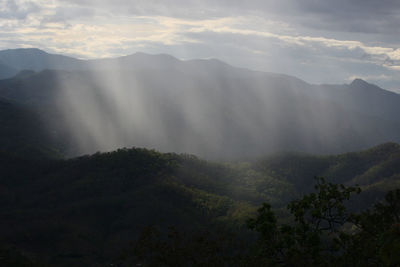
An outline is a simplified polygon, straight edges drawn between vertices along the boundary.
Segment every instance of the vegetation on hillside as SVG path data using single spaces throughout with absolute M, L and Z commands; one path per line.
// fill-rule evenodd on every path
M 121 263 L 138 264 L 144 266 L 361 266 L 398 266 L 400 262 L 400 189 L 387 193 L 384 201 L 378 203 L 371 209 L 356 213 L 349 212 L 346 207 L 346 203 L 353 194 L 359 194 L 362 190 L 358 187 L 347 187 L 341 184 L 328 183 L 322 178 L 316 178 L 315 192 L 310 193 L 297 200 L 291 201 L 287 207 L 292 216 L 290 223 L 281 223 L 269 204 L 265 203 L 259 208 L 256 216 L 248 220 L 247 224 L 249 228 L 257 233 L 257 241 L 246 243 L 234 234 L 206 233 L 188 235 L 174 229 L 170 229 L 165 237 L 157 229 L 150 227 L 144 230 L 131 252 L 134 257 L 124 257 Z
M 397 231 L 390 218 L 379 221 L 383 217 L 382 212 L 388 212 L 386 206 L 378 206 L 370 211 L 360 212 L 383 198 L 384 193 L 397 186 L 400 169 L 398 157 L 400 148 L 397 144 L 385 144 L 367 151 L 334 156 L 318 157 L 303 155 L 287 155 L 251 162 L 211 163 L 189 155 L 165 154 L 145 149 L 122 149 L 112 152 L 95 154 L 67 160 L 38 157 L 34 158 L 7 152 L 0 153 L 0 234 L 2 247 L 0 252 L 7 256 L 2 259 L 38 262 L 52 266 L 82 266 L 95 265 L 136 263 L 139 258 L 151 264 L 151 259 L 162 258 L 172 260 L 164 263 L 170 266 L 184 265 L 189 257 L 203 266 L 213 262 L 220 266 L 222 262 L 230 266 L 252 260 L 277 264 L 292 262 L 302 246 L 313 240 L 297 240 L 313 226 L 305 214 L 315 215 L 313 210 L 324 209 L 326 204 L 318 193 L 311 193 L 314 184 L 313 175 L 325 175 L 327 182 L 319 181 L 317 189 L 331 195 L 338 200 L 335 207 L 350 209 L 344 218 L 347 222 L 336 227 L 334 233 L 359 233 L 363 229 L 376 225 L 375 240 L 363 235 L 355 235 L 362 243 L 380 242 L 380 236 L 390 236 L 387 242 L 398 242 L 389 235 Z M 274 251 L 259 255 L 260 250 L 265 251 L 262 244 L 270 243 L 261 231 L 265 224 L 275 239 L 273 244 L 288 242 L 286 250 L 291 252 L 276 262 L 270 260 Z M 314 229 L 320 236 L 316 250 L 320 255 L 314 264 L 326 257 L 322 252 L 330 234 Z M 368 253 L 378 255 L 379 263 L 391 262 L 390 246 L 382 245 L 386 249 Z M 346 204 L 341 204 L 347 197 L 355 183 L 359 183 L 364 192 Z M 254 218 L 250 225 L 254 232 L 248 228 L 246 221 L 250 218 Z M 357 246 L 356 239 L 353 240 L 345 246 Z M 344 246 L 337 253 L 345 255 Z M 257 212 L 257 207 L 269 202 Z M 142 245 L 132 247 L 132 241 Z M 153 254 L 148 254 L 147 248 L 152 248 Z M 333 185 L 342 182 L 346 187 Z M 284 208 L 291 202 L 289 211 Z M 261 241 L 254 242 L 257 235 Z M 351 212 L 357 216 L 346 216 Z M 377 222 L 368 226 L 369 221 Z M 258 244 L 252 250 L 252 244 Z

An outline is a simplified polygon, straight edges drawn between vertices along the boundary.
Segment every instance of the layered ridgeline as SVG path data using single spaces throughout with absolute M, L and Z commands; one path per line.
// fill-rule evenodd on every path
M 53 147 L 69 156 L 134 146 L 153 148 L 165 152 L 191 153 L 211 159 L 234 159 L 264 155 L 281 150 L 329 154 L 360 150 L 385 142 L 400 141 L 400 96 L 358 79 L 347 85 L 312 85 L 290 76 L 252 71 L 233 67 L 217 60 L 196 60 L 182 61 L 167 55 L 149 55 L 141 53 L 118 58 L 85 61 L 59 55 L 51 55 L 37 49 L 0 50 L 1 73 L 5 78 L 12 69 L 18 75 L 0 81 L 0 97 L 34 111 L 45 127 L 49 147 Z
M 384 193 L 399 186 L 400 176 L 400 144 L 387 143 L 365 151 L 332 156 L 288 155 L 275 156 L 251 162 L 229 163 L 225 164 L 208 162 L 189 155 L 165 154 L 143 149 L 124 149 L 108 153 L 101 153 L 67 160 L 27 159 L 4 153 L 0 154 L 1 187 L 0 196 L 0 253 L 6 248 L 16 250 L 31 259 L 47 262 L 52 266 L 81 266 L 104 265 L 119 262 L 124 252 L 132 254 L 130 244 L 136 241 L 140 232 L 147 226 L 155 226 L 165 230 L 170 225 L 181 231 L 220 231 L 221 227 L 227 231 L 234 231 L 244 236 L 245 240 L 252 237 L 243 226 L 247 218 L 254 216 L 256 208 L 263 202 L 270 202 L 279 212 L 291 200 L 313 189 L 313 175 L 324 175 L 332 182 L 350 185 L 358 182 L 364 191 L 358 198 L 357 209 L 364 209 L 374 202 L 381 199 Z

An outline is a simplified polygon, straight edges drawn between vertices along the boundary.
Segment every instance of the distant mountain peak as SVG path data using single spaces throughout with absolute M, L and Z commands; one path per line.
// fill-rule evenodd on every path
M 43 50 L 36 48 L 17 48 L 15 49 L 8 49 L 0 51 L 2 52 L 21 52 L 30 53 L 45 54 L 49 54 Z
M 349 86 L 349 88 L 358 91 L 367 92 L 377 94 L 384 94 L 393 96 L 397 95 L 395 92 L 389 91 L 382 88 L 374 84 L 370 83 L 367 82 L 361 79 L 356 79 L 352 81 L 352 82 Z
M 351 83 L 350 86 L 363 86 L 368 85 L 370 84 L 365 81 L 359 78 L 354 79 Z

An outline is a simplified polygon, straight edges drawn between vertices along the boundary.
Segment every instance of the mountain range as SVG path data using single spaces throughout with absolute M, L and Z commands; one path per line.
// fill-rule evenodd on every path
M 363 192 L 346 206 L 352 211 L 358 212 L 381 200 L 386 192 L 399 187 L 400 167 L 400 96 L 359 79 L 340 85 L 314 85 L 287 75 L 253 71 L 234 67 L 215 59 L 182 61 L 168 55 L 150 55 L 141 53 L 113 59 L 81 60 L 59 55 L 53 55 L 37 49 L 0 50 L 0 233 L 0 266 L 129 266 L 141 264 L 134 250 L 150 248 L 150 256 L 161 251 L 173 260 L 182 256 L 180 245 L 189 251 L 189 258 L 209 262 L 203 255 L 216 255 L 219 260 L 227 252 L 232 262 L 221 260 L 225 265 L 236 266 L 234 251 L 247 255 L 256 235 L 246 227 L 246 221 L 255 216 L 258 207 L 265 202 L 270 203 L 280 222 L 294 223 L 285 207 L 289 202 L 313 191 L 316 176 L 326 178 L 328 182 L 360 187 Z
M 167 152 L 190 153 L 211 159 L 227 159 L 250 158 L 281 151 L 294 151 L 323 154 L 338 153 L 360 150 L 385 142 L 400 142 L 400 95 L 383 89 L 357 78 L 350 84 L 336 85 L 313 85 L 291 76 L 254 71 L 234 67 L 215 59 L 182 61 L 168 55 L 150 55 L 142 53 L 111 59 L 81 60 L 59 55 L 49 54 L 38 49 L 0 50 L 0 76 L 9 78 L 0 80 L 0 96 L 11 105 L 17 105 L 29 108 L 41 123 L 41 131 L 46 133 L 48 149 L 56 150 L 67 156 L 73 156 L 100 151 L 108 151 L 123 147 L 145 147 Z

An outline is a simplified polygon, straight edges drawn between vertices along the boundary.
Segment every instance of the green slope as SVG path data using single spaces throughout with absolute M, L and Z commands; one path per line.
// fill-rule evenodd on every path
M 17 255 L 29 255 L 29 259 L 38 259 L 56 266 L 74 266 L 103 265 L 116 261 L 124 250 L 137 239 L 141 230 L 152 224 L 165 230 L 171 224 L 182 231 L 195 232 L 202 230 L 218 231 L 222 227 L 227 230 L 247 235 L 243 228 L 245 220 L 254 214 L 255 209 L 263 202 L 269 202 L 279 210 L 289 201 L 312 189 L 314 175 L 325 176 L 328 180 L 350 184 L 359 183 L 366 192 L 356 204 L 361 210 L 380 199 L 383 193 L 399 185 L 400 163 L 400 145 L 388 143 L 365 151 L 332 156 L 288 155 L 277 156 L 255 162 L 215 163 L 202 160 L 190 155 L 164 154 L 144 149 L 121 149 L 113 152 L 96 154 L 67 160 L 31 159 L 0 152 L 0 243 L 6 247 L 17 248 Z
M 1 190 L 0 234 L 2 243 L 20 248 L 24 252 L 32 254 L 44 259 L 51 264 L 67 266 L 71 264 L 84 266 L 107 262 L 118 257 L 122 250 L 135 240 L 143 227 L 150 225 L 158 225 L 164 228 L 171 225 L 190 230 L 215 227 L 227 223 L 235 227 L 243 224 L 244 220 L 254 211 L 254 207 L 244 201 L 239 201 L 225 195 L 220 195 L 184 184 L 179 180 L 188 180 L 189 173 L 180 173 L 179 168 L 185 161 L 184 157 L 173 154 L 164 154 L 142 149 L 123 149 L 115 152 L 92 155 L 64 161 L 29 160 L 12 157 L 3 153 L 0 158 Z
M 381 198 L 385 192 L 400 187 L 400 145 L 396 143 L 386 143 L 364 151 L 328 156 L 319 156 L 300 154 L 289 154 L 271 157 L 258 161 L 253 164 L 253 168 L 261 172 L 269 175 L 277 179 L 281 179 L 294 185 L 299 194 L 310 191 L 314 182 L 313 176 L 322 176 L 335 183 L 341 183 L 349 185 L 359 184 L 364 191 L 363 198 L 363 202 L 357 203 L 366 207 Z

